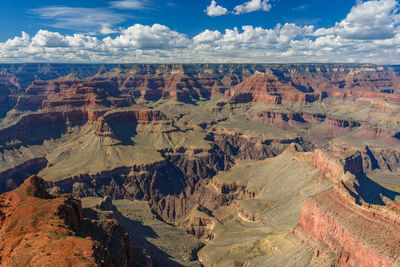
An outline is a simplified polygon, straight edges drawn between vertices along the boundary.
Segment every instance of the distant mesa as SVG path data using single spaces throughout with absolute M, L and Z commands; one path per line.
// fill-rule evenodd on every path
M 0 194 L 0 259 L 3 266 L 67 266 L 274 266 L 399 266 L 400 136 L 400 70 L 398 66 L 362 64 L 49 64 L 0 64 Z

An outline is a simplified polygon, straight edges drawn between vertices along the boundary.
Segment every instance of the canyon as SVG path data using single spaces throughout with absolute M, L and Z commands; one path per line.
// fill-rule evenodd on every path
M 61 64 L 1 64 L 0 69 L 0 205 L 0 252 L 1 266 L 44 265 L 63 260 L 60 266 L 204 266 L 400 266 L 400 67 L 365 64 Z

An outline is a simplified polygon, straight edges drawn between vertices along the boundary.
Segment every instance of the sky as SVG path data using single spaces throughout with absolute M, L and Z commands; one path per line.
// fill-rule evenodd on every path
M 351 63 L 400 64 L 400 21 L 399 2 L 395 0 L 328 0 L 195 0 L 191 1 L 173 0 L 15 0 L 0 2 L 0 62 L 7 63 L 38 62 L 83 63 L 311 63 L 315 62 L 330 63 L 338 62 Z

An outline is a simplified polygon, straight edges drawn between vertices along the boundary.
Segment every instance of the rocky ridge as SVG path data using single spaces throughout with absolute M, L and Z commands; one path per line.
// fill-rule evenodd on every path
M 29 174 L 38 174 L 44 178 L 48 191 L 80 197 L 106 197 L 146 201 L 159 220 L 178 226 L 199 239 L 206 246 L 197 253 L 204 266 L 212 266 L 213 247 L 218 256 L 215 262 L 222 264 L 255 264 L 263 259 L 267 262 L 292 264 L 287 255 L 303 255 L 295 263 L 303 265 L 314 261 L 354 266 L 366 251 L 362 246 L 356 252 L 343 245 L 345 239 L 339 236 L 321 236 L 311 225 L 338 220 L 338 231 L 349 231 L 350 240 L 372 244 L 372 239 L 364 239 L 341 222 L 345 215 L 327 215 L 337 201 L 344 209 L 364 216 L 359 207 L 368 210 L 378 209 L 387 214 L 393 214 L 395 193 L 383 189 L 368 177 L 377 177 L 378 184 L 399 173 L 400 131 L 398 118 L 400 93 L 398 69 L 389 66 L 332 64 L 256 64 L 252 65 L 240 64 L 134 64 L 129 65 L 41 65 L 3 65 L 0 77 L 0 100 L 2 104 L 0 127 L 0 188 L 3 193 L 19 186 Z M 377 261 L 365 262 L 373 267 L 375 263 L 396 262 L 396 250 L 385 256 L 382 249 L 374 247 Z M 230 235 L 239 229 L 248 233 L 244 247 L 238 247 Z M 300 219 L 295 236 L 289 232 Z M 396 188 L 398 180 L 389 179 L 391 188 Z M 273 252 L 272 243 L 280 247 L 280 252 Z M 283 173 L 279 166 L 287 166 L 288 171 Z M 310 214 L 317 214 L 317 223 Z
M 141 260 L 142 255 L 135 255 L 132 242 L 126 229 L 122 228 L 116 220 L 109 219 L 105 220 L 98 220 L 85 217 L 82 213 L 81 201 L 68 196 L 53 197 L 46 192 L 44 181 L 36 176 L 31 176 L 18 188 L 13 191 L 0 195 L 1 203 L 0 211 L 1 217 L 1 245 L 0 249 L 2 266 L 43 265 L 49 264 L 56 266 L 136 266 Z M 150 261 L 148 266 L 152 266 Z

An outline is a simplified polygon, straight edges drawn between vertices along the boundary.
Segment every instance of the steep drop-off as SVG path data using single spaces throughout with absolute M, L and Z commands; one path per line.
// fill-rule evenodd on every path
M 0 224 L 1 234 L 0 257 L 2 266 L 23 266 L 27 265 L 42 266 L 48 265 L 57 266 L 135 266 L 143 261 L 143 255 L 135 255 L 132 242 L 126 229 L 122 228 L 116 220 L 98 220 L 83 217 L 81 204 L 79 200 L 64 196 L 54 197 L 48 194 L 45 190 L 44 181 L 36 176 L 31 176 L 18 188 L 13 191 L 0 195 Z M 148 266 L 152 266 L 150 261 Z
M 0 65 L 0 190 L 7 199 L 26 188 L 25 179 L 33 173 L 43 177 L 46 189 L 53 194 L 69 194 L 85 203 L 83 214 L 64 233 L 73 237 L 55 239 L 55 244 L 70 241 L 86 248 L 84 257 L 92 263 L 126 264 L 113 262 L 116 251 L 106 250 L 110 246 L 126 251 L 130 250 L 129 240 L 133 240 L 133 253 L 149 264 L 171 266 L 261 266 L 317 266 L 335 264 L 350 266 L 397 265 L 399 255 L 395 245 L 400 166 L 400 75 L 396 67 L 365 64 L 137 64 L 106 65 L 25 64 L 27 65 Z M 52 199 L 28 198 L 39 209 L 42 202 L 50 205 L 46 214 L 56 221 L 51 207 L 73 206 L 80 212 L 80 202 L 66 196 Z M 25 241 L 18 241 L 19 249 L 12 252 L 10 245 L 4 245 L 2 259 L 14 261 L 20 253 L 25 254 Z M 114 204 L 111 210 L 102 211 L 93 201 L 110 196 Z M 131 232 L 123 243 L 118 243 L 124 233 L 117 220 Z M 36 222 L 29 230 L 40 229 L 38 236 L 45 236 L 47 229 L 41 229 Z M 118 235 L 105 242 L 111 229 L 119 229 Z M 84 219 L 87 214 L 95 216 L 96 222 Z M 25 259 L 33 262 L 47 259 L 43 257 Z M 127 263 L 131 259 L 128 254 L 120 259 Z M 377 237 L 372 233 L 378 229 L 383 233 Z M 40 244 L 29 243 L 35 251 Z M 17 221 L 17 227 L 23 227 L 23 221 Z M 70 258 L 75 263 L 79 258 Z

